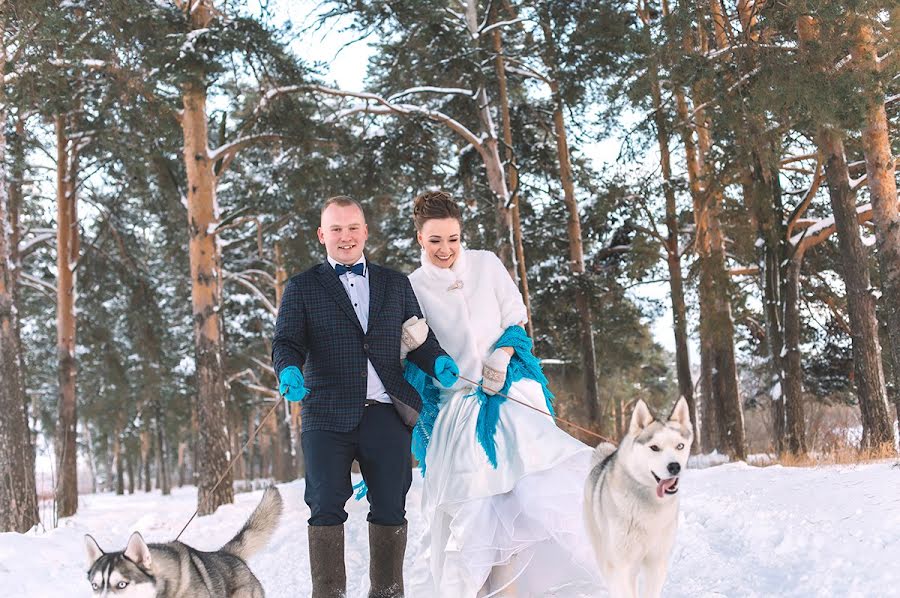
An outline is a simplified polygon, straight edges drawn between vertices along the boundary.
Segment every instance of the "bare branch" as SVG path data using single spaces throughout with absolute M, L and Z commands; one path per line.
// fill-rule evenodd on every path
M 255 222 L 257 226 L 257 242 L 258 256 L 261 258 L 263 254 L 262 231 L 262 226 L 259 217 L 251 216 L 224 221 L 217 226 L 213 232 L 218 233 L 231 228 L 235 228 L 246 222 Z
M 283 136 L 279 134 L 258 134 L 240 138 L 232 142 L 218 148 L 210 153 L 209 158 L 213 163 L 221 160 L 215 173 L 217 178 L 221 177 L 223 173 L 227 170 L 239 151 L 251 145 L 266 142 L 284 140 Z
M 277 317 L 278 310 L 260 289 L 249 280 L 239 275 L 226 272 L 223 272 L 223 278 L 227 281 L 233 281 L 243 286 L 258 298 L 266 309 L 273 317 Z
M 817 154 L 817 161 L 813 180 L 804 198 L 794 211 L 789 219 L 786 229 L 786 238 L 790 239 L 793 229 L 797 226 L 798 220 L 805 212 L 809 205 L 812 199 L 818 191 L 823 177 L 822 166 L 822 156 Z
M 366 103 L 339 112 L 335 118 L 342 118 L 354 113 L 385 114 L 392 113 L 402 115 L 419 115 L 444 124 L 473 146 L 480 154 L 485 155 L 485 150 L 479 137 L 461 123 L 442 112 L 413 104 L 403 103 L 393 103 L 373 93 L 346 91 L 319 85 L 309 85 L 310 90 L 338 97 L 351 97 L 366 100 Z M 367 102 L 374 102 L 378 106 L 372 106 Z
M 38 290 L 48 295 L 55 303 L 57 290 L 54 285 L 45 281 L 26 272 L 20 272 L 20 280 L 24 286 L 27 286 Z

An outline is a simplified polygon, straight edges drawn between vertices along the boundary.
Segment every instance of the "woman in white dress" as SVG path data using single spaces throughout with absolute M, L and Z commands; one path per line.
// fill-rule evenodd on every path
M 425 405 L 414 435 L 414 451 L 424 466 L 422 509 L 427 528 L 418 555 L 428 561 L 423 578 L 411 580 L 415 595 L 461 598 L 488 596 L 554 596 L 554 589 L 574 583 L 596 583 L 590 545 L 582 523 L 582 492 L 592 449 L 559 429 L 550 415 L 552 399 L 524 328 L 526 310 L 520 292 L 497 256 L 491 252 L 464 249 L 461 243 L 461 211 L 454 201 L 444 192 L 428 192 L 416 198 L 414 212 L 418 240 L 422 248 L 422 265 L 409 276 L 426 320 L 444 348 L 458 364 L 461 377 L 481 383 L 481 389 L 461 379 L 448 390 L 430 383 L 422 390 L 423 373 L 417 372 Z M 498 396 L 498 392 L 534 407 L 537 411 Z

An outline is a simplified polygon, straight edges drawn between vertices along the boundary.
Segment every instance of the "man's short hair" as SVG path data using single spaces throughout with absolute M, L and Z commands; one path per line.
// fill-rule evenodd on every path
M 337 205 L 341 207 L 355 206 L 359 209 L 363 216 L 365 222 L 365 212 L 362 205 L 357 200 L 345 195 L 338 195 L 326 199 L 321 208 L 320 214 L 323 214 L 328 207 L 332 205 Z

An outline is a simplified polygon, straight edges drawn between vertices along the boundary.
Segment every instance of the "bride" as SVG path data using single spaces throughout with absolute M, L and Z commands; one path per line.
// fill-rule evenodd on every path
M 428 325 L 458 365 L 461 377 L 449 390 L 439 386 L 414 366 L 407 363 L 407 377 L 422 394 L 424 407 L 414 433 L 413 449 L 424 471 L 422 510 L 426 525 L 419 556 L 427 560 L 427 567 L 419 568 L 420 578 L 411 580 L 416 596 L 477 597 L 488 596 L 546 596 L 565 584 L 582 582 L 595 583 L 590 546 L 582 524 L 582 491 L 592 449 L 557 428 L 552 417 L 552 396 L 523 326 L 527 315 L 520 292 L 497 256 L 489 251 L 465 250 L 461 243 L 461 211 L 446 192 L 427 192 L 415 199 L 414 216 L 423 264 L 409 276 Z M 406 334 L 403 342 L 415 345 L 415 339 Z M 504 399 L 498 392 L 535 409 Z

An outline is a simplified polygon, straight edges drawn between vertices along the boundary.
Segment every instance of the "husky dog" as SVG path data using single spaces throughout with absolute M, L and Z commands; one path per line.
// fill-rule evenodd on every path
M 163 544 L 146 544 L 138 531 L 132 534 L 124 551 L 104 553 L 90 535 L 85 536 L 89 568 L 87 576 L 95 596 L 106 598 L 264 598 L 264 589 L 246 564 L 246 559 L 264 547 L 274 533 L 282 511 L 282 499 L 276 487 L 271 486 L 265 492 L 260 503 L 237 535 L 217 552 L 201 552 L 179 541 Z
M 608 443 L 601 443 L 594 452 L 593 465 L 585 485 L 584 510 L 586 525 L 601 569 L 613 598 L 659 598 L 664 582 L 677 527 L 679 475 L 685 467 L 693 438 L 692 426 L 687 401 L 683 397 L 678 400 L 668 421 L 656 421 L 643 401 L 638 401 L 632 415 L 628 431 L 617 448 Z M 638 593 L 638 579 L 643 573 L 643 593 Z

